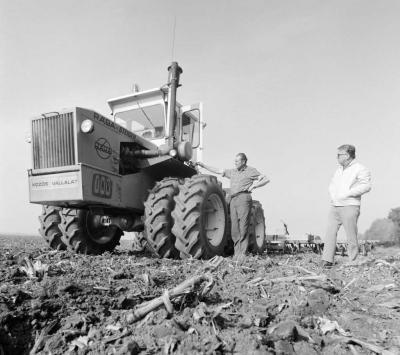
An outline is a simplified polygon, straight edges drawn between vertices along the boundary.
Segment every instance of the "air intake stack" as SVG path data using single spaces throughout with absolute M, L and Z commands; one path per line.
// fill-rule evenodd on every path
M 182 69 L 177 62 L 172 62 L 168 68 L 169 74 L 169 80 L 168 87 L 169 85 L 168 98 L 167 125 L 167 143 L 169 148 L 172 149 L 174 148 L 174 132 L 176 121 L 176 97 L 177 89 L 179 86 L 179 82 L 180 74 L 182 74 Z

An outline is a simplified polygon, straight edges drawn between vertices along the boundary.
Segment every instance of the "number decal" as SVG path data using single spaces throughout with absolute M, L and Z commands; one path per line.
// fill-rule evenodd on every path
M 112 197 L 112 179 L 107 176 L 100 174 L 95 174 L 93 175 L 92 186 L 92 191 L 93 195 L 104 198 L 108 198 L 108 199 Z

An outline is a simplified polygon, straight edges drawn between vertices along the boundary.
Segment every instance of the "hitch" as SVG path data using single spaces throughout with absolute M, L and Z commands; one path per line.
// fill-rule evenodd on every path
M 112 220 L 111 217 L 107 216 L 101 216 L 100 221 L 101 225 L 102 225 L 106 227 L 110 226 L 112 224 Z
M 138 216 L 132 216 L 128 215 L 122 216 L 114 216 L 102 215 L 100 218 L 100 224 L 103 226 L 108 227 L 113 225 L 119 228 L 124 231 L 130 231 L 139 232 L 143 231 L 144 227 L 142 219 Z

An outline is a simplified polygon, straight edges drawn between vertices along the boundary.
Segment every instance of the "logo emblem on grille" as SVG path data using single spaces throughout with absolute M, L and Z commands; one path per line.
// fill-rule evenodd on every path
M 110 144 L 105 138 L 101 137 L 95 142 L 95 149 L 99 157 L 103 159 L 107 159 L 111 156 L 112 152 L 112 150 Z

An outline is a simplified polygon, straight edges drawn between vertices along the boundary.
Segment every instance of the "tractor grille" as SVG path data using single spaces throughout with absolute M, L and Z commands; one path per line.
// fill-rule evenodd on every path
M 50 168 L 62 166 L 74 165 L 75 163 L 74 145 L 73 116 L 72 111 L 54 116 L 36 119 L 32 121 L 32 138 L 33 160 L 34 169 Z

